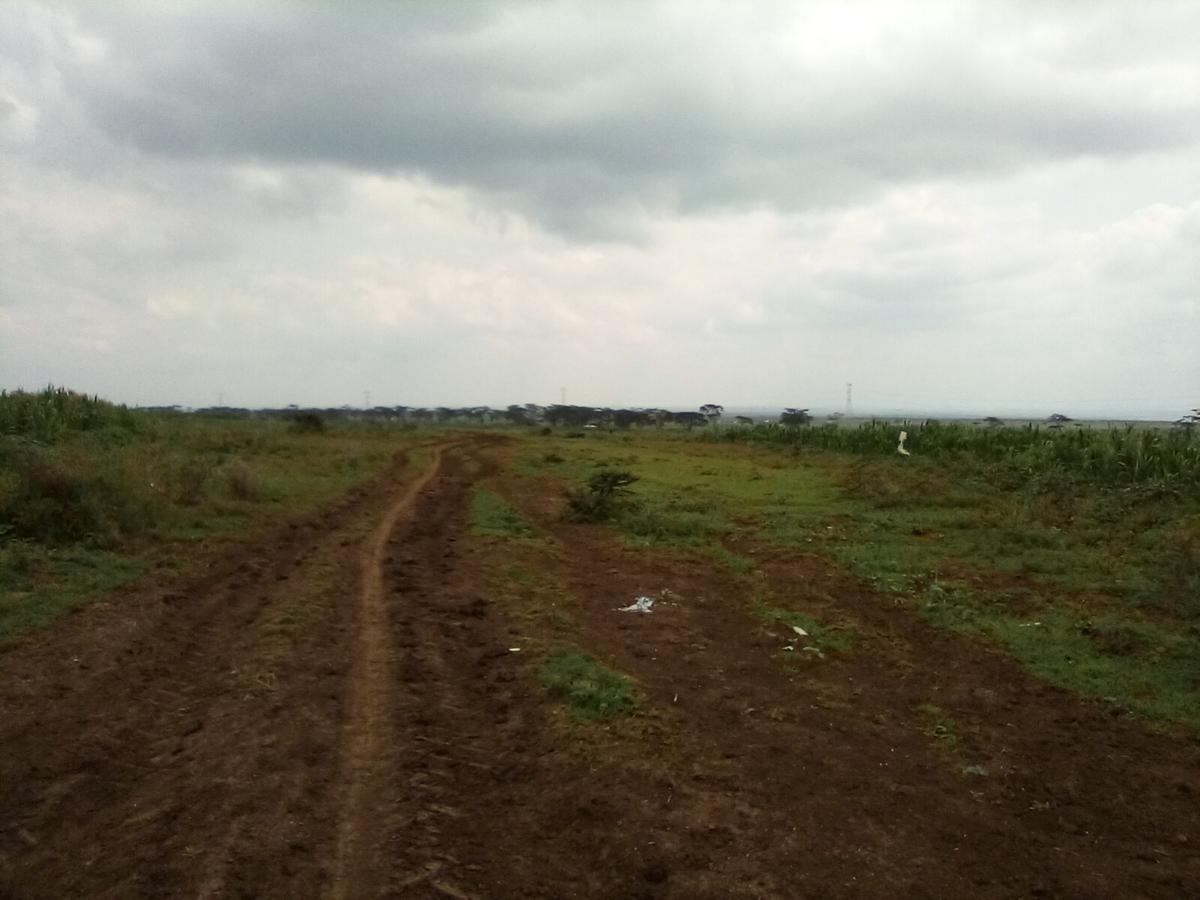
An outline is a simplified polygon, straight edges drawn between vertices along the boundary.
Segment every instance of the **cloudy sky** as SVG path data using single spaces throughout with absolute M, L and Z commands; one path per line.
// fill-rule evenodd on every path
M 856 409 L 1177 416 L 1200 402 L 1200 3 L 710 3 L 674 2 L 0 4 L 0 387 L 62 384 L 135 404 L 362 404 L 456 405 L 559 401 L 609 405 L 794 405 L 837 410 L 851 381 Z

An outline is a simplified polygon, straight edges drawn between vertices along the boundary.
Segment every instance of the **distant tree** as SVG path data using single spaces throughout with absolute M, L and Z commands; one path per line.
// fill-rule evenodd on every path
M 1002 426 L 1005 424 L 1003 420 L 995 416 L 988 416 L 983 419 L 983 423 L 989 426 L 994 427 Z
M 716 423 L 720 418 L 724 411 L 724 407 L 719 404 L 705 404 L 699 407 L 700 414 L 706 417 L 710 423 Z
M 1073 421 L 1070 417 L 1060 413 L 1055 413 L 1048 417 L 1049 427 L 1057 429 L 1061 429 L 1065 423 Z
M 1200 425 L 1200 407 L 1192 410 L 1191 414 L 1185 415 L 1176 420 L 1173 424 L 1179 427 L 1190 429 Z
M 734 417 L 735 424 L 740 425 L 753 425 L 753 420 L 749 417 L 739 415 Z
M 625 429 L 635 425 L 640 426 L 650 424 L 650 420 L 644 410 L 618 409 L 612 412 L 612 422 L 618 428 Z
M 591 407 L 571 405 L 560 405 L 556 404 L 547 408 L 545 412 L 545 421 L 553 425 L 561 425 L 571 427 L 581 427 L 588 424 L 595 424 L 603 419 L 606 411 Z
M 696 426 L 701 426 L 708 425 L 709 421 L 708 417 L 699 412 L 684 411 L 686 412 L 675 412 L 671 414 L 671 420 L 676 424 L 683 425 L 690 429 Z
M 805 426 L 811 424 L 812 418 L 808 408 L 788 408 L 783 411 L 779 418 L 779 423 L 788 426 Z

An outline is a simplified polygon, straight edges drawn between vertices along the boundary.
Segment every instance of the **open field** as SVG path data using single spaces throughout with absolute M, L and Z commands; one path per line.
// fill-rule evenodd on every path
M 1045 451 L 1044 467 L 1024 444 L 1007 454 L 932 445 L 936 430 L 914 436 L 910 459 L 872 446 L 818 446 L 823 439 L 664 430 L 297 428 L 282 422 L 216 422 L 173 417 L 78 428 L 5 445 L 0 639 L 0 898 L 289 897 L 362 898 L 1184 897 L 1200 895 L 1200 497 L 1161 447 L 1145 451 L 1157 473 L 1119 469 L 1126 446 Z M 642 596 L 654 601 L 648 613 L 619 611 Z

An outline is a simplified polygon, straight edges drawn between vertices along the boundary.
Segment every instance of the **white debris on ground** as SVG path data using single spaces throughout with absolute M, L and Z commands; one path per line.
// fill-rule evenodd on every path
M 616 611 L 626 612 L 649 613 L 656 602 L 661 602 L 670 605 L 674 605 L 669 598 L 677 596 L 668 589 L 663 589 L 659 593 L 657 598 L 646 595 L 640 596 L 635 599 L 633 603 L 625 607 L 617 608 Z
M 905 448 L 904 444 L 907 438 L 907 431 L 901 431 L 899 437 L 899 443 L 896 451 L 901 455 L 910 456 L 910 452 Z
M 627 612 L 650 613 L 655 602 L 654 598 L 646 596 L 640 596 L 629 606 L 617 609 L 616 611 Z
M 793 625 L 792 629 L 797 635 L 806 637 L 808 636 L 808 632 L 799 626 Z

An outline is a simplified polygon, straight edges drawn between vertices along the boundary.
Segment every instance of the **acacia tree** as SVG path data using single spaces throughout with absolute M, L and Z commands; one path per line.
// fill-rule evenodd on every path
M 714 423 L 719 420 L 724 411 L 724 406 L 717 404 L 705 404 L 699 407 L 699 411 L 710 423 Z
M 810 424 L 812 419 L 808 408 L 788 408 L 784 410 L 779 419 L 780 423 L 786 426 L 804 426 Z

